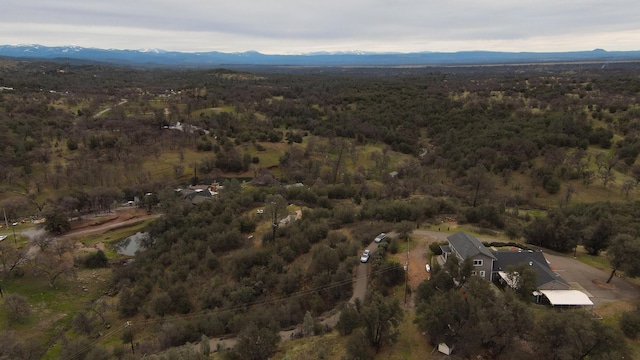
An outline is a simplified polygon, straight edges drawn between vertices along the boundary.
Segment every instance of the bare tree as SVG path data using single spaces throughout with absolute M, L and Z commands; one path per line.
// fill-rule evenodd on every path
M 605 156 L 599 153 L 596 159 L 596 164 L 598 168 L 599 175 L 602 181 L 605 188 L 611 183 L 615 183 L 615 175 L 613 171 L 618 162 L 618 157 L 614 155 L 609 155 Z
M 472 192 L 472 206 L 476 207 L 479 200 L 484 197 L 488 197 L 494 190 L 494 183 L 487 169 L 482 165 L 478 165 L 467 170 L 467 176 L 461 180 L 463 184 L 467 186 Z
M 29 242 L 31 246 L 36 246 L 42 251 L 44 251 L 55 242 L 53 238 L 47 234 L 46 233 L 42 233 L 35 236 L 31 238 Z
M 66 238 L 57 238 L 51 245 L 51 250 L 54 252 L 61 258 L 65 255 L 64 254 L 72 250 L 73 249 L 73 245 L 72 241 Z
M 568 183 L 566 187 L 565 202 L 567 204 L 569 204 L 570 201 L 572 196 L 575 192 L 575 188 L 572 183 Z
M 26 298 L 16 294 L 11 294 L 5 297 L 5 304 L 9 310 L 9 315 L 11 319 L 15 321 L 23 319 L 29 316 L 31 312 L 31 309 Z
M 17 249 L 11 244 L 5 241 L 6 242 L 0 242 L 0 261 L 5 277 L 9 277 L 14 269 L 26 259 L 27 249 Z
M 265 212 L 268 215 L 271 222 L 272 232 L 272 240 L 276 240 L 275 239 L 276 232 L 279 225 L 279 218 L 286 213 L 286 209 L 287 203 L 285 199 L 280 195 L 268 195 L 265 200 L 266 207 Z
M 101 320 L 103 325 L 108 325 L 107 321 L 104 315 L 109 308 L 109 306 L 106 301 L 100 298 L 92 302 L 91 307 L 90 305 L 89 310 L 96 314 Z
M 595 178 L 595 172 L 590 170 L 586 170 L 588 171 L 584 171 L 582 176 L 583 184 L 587 187 L 594 182 Z
M 90 336 L 93 331 L 93 327 L 90 319 L 85 312 L 78 312 L 73 318 L 71 324 L 76 331 Z
M 173 166 L 174 174 L 175 178 L 179 179 L 180 178 L 183 176 L 184 172 L 184 166 L 181 164 L 174 164 Z
M 53 287 L 56 280 L 61 276 L 75 276 L 75 270 L 73 264 L 73 260 L 70 255 L 60 257 L 56 257 L 49 251 L 44 251 L 36 255 L 31 262 L 33 270 L 35 276 L 45 276 L 49 282 L 49 286 Z
M 24 196 L 12 196 L 0 202 L 0 205 L 5 213 L 7 218 L 11 221 L 17 219 L 19 215 L 26 211 L 30 207 L 30 202 L 28 198 Z
M 636 184 L 636 182 L 631 180 L 626 180 L 621 186 L 621 194 L 622 192 L 625 196 L 625 200 L 629 200 L 629 196 L 631 191 L 635 188 Z
M 557 168 L 565 162 L 567 156 L 566 152 L 563 148 L 557 147 L 552 147 L 546 151 L 543 155 L 545 162 L 545 164 L 550 172 L 555 172 Z
M 636 187 L 639 183 L 640 185 L 640 164 L 635 164 L 637 165 L 633 165 L 630 170 L 631 172 L 631 174 L 635 180 L 635 183 Z

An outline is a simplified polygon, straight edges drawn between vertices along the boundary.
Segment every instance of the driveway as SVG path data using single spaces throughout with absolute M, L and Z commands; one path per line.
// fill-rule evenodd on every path
M 633 300 L 640 297 L 640 288 L 618 277 L 614 277 L 609 285 L 604 284 L 609 274 L 573 259 L 545 250 L 544 255 L 554 270 L 575 288 L 585 292 L 596 305 L 617 300 Z M 446 241 L 451 232 L 443 232 L 415 229 L 410 236 L 419 244 L 412 250 L 423 254 L 428 243 Z M 356 269 L 353 285 L 353 294 L 349 302 L 354 303 L 356 298 L 364 301 L 366 294 L 369 267 L 369 263 L 360 263 Z M 235 347 L 238 338 L 232 338 L 224 339 L 214 338 L 209 340 L 212 351 L 216 351 L 217 347 L 228 348 Z M 420 278 L 424 277 L 424 266 L 423 261 L 410 261 L 408 271 L 410 280 L 413 276 Z M 319 322 L 332 328 L 336 326 L 340 313 L 334 309 L 323 316 Z M 279 332 L 283 342 L 292 339 L 300 329 L 296 328 Z M 373 251 L 378 248 L 378 243 L 372 242 L 366 248 Z M 496 241 L 496 239 L 486 238 L 478 238 L 482 241 Z M 402 259 L 406 255 L 399 255 Z
M 633 300 L 640 297 L 640 288 L 628 282 L 622 278 L 614 277 L 609 285 L 605 283 L 608 278 L 610 273 L 595 268 L 581 262 L 573 258 L 551 253 L 552 252 L 544 251 L 545 258 L 549 261 L 552 268 L 555 271 L 573 287 L 586 293 L 596 305 L 618 300 Z

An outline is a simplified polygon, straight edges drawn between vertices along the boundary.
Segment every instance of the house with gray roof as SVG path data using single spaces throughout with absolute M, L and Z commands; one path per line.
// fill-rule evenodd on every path
M 552 270 L 542 252 L 538 251 L 496 251 L 492 253 L 497 257 L 494 265 L 492 277 L 494 281 L 503 281 L 510 266 L 516 266 L 522 264 L 526 264 L 529 268 L 533 270 L 536 275 L 538 290 L 566 290 L 570 289 L 570 285 L 565 280 Z
M 471 259 L 473 266 L 472 275 L 479 276 L 487 280 L 499 282 L 514 287 L 517 283 L 517 274 L 509 273 L 508 267 L 525 263 L 535 272 L 537 281 L 537 289 L 533 294 L 536 298 L 536 302 L 545 301 L 554 306 L 588 306 L 593 304 L 588 295 L 576 289 L 572 289 L 571 285 L 552 270 L 542 252 L 526 251 L 518 249 L 517 251 L 490 251 L 474 236 L 462 232 L 458 232 L 447 237 L 448 245 L 441 246 L 443 253 L 439 262 L 444 264 L 450 255 L 462 260 Z
M 519 251 L 496 251 L 492 253 L 497 257 L 494 263 L 494 272 L 493 277 L 494 281 L 502 283 L 512 287 L 517 286 L 518 277 L 518 273 L 510 273 L 507 269 L 512 266 L 524 264 L 533 270 L 536 275 L 537 284 L 536 289 L 532 295 L 535 296 L 536 302 L 542 302 L 547 303 L 553 306 L 593 306 L 593 302 L 589 299 L 589 295 L 578 289 L 575 289 L 559 275 L 553 271 L 542 252 L 526 251 L 521 250 Z
M 494 262 L 496 261 L 495 255 L 484 246 L 478 239 L 473 236 L 463 232 L 459 232 L 447 237 L 449 245 L 442 248 L 445 262 L 449 256 L 456 256 L 462 261 L 470 258 L 473 265 L 472 275 L 478 276 L 490 281 L 493 273 Z

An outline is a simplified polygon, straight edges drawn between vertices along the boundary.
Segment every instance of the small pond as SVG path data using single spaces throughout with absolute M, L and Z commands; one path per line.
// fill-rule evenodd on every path
M 115 250 L 118 254 L 130 256 L 134 256 L 138 251 L 142 251 L 146 248 L 142 245 L 145 239 L 146 240 L 149 234 L 145 232 L 137 232 L 137 233 L 121 241 L 115 246 Z

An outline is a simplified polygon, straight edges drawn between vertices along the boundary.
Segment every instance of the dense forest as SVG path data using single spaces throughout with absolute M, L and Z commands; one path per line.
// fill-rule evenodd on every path
M 615 315 L 612 321 L 600 322 L 585 313 L 560 313 L 532 304 L 525 293 L 492 291 L 489 283 L 471 278 L 467 263 L 448 263 L 434 268 L 430 280 L 411 290 L 416 309 L 411 313 L 398 305 L 406 274 L 397 256 L 413 229 L 437 226 L 446 218 L 475 233 L 570 254 L 580 249 L 604 262 L 611 275 L 622 274 L 630 278 L 640 275 L 640 205 L 636 189 L 640 180 L 640 80 L 638 63 L 523 65 L 399 68 L 262 68 L 194 70 L 158 69 L 4 60 L 0 60 L 0 199 L 8 235 L 19 226 L 19 234 L 0 242 L 0 305 L 0 358 L 123 359 L 153 355 L 159 358 L 209 358 L 207 338 L 237 339 L 235 348 L 215 353 L 226 359 L 266 359 L 279 352 L 280 331 L 302 327 L 295 337 L 321 336 L 334 330 L 317 319 L 340 308 L 337 329 L 344 351 L 334 356 L 314 348 L 318 358 L 372 358 L 398 340 L 400 323 L 411 317 L 413 331 L 428 334 L 423 341 L 431 347 L 447 340 L 463 356 L 481 355 L 493 358 L 611 358 L 640 353 L 634 339 L 640 326 L 637 310 Z M 121 238 L 109 238 L 104 251 L 80 255 L 64 236 L 78 221 L 125 206 L 129 202 L 155 217 L 145 227 L 144 250 L 127 262 L 112 249 Z M 367 299 L 351 307 L 352 281 L 361 251 L 380 232 L 395 232 L 372 256 Z M 99 268 L 106 279 L 87 300 L 70 299 L 81 273 L 95 274 Z M 216 184 L 217 192 L 202 202 L 186 195 L 191 186 Z M 41 218 L 48 233 L 31 238 L 20 231 Z M 567 330 L 566 322 L 584 332 L 580 340 Z M 32 291 L 56 298 L 56 309 Z M 193 342 L 207 343 L 197 350 L 177 347 Z M 553 331 L 562 342 L 552 342 L 546 337 Z

